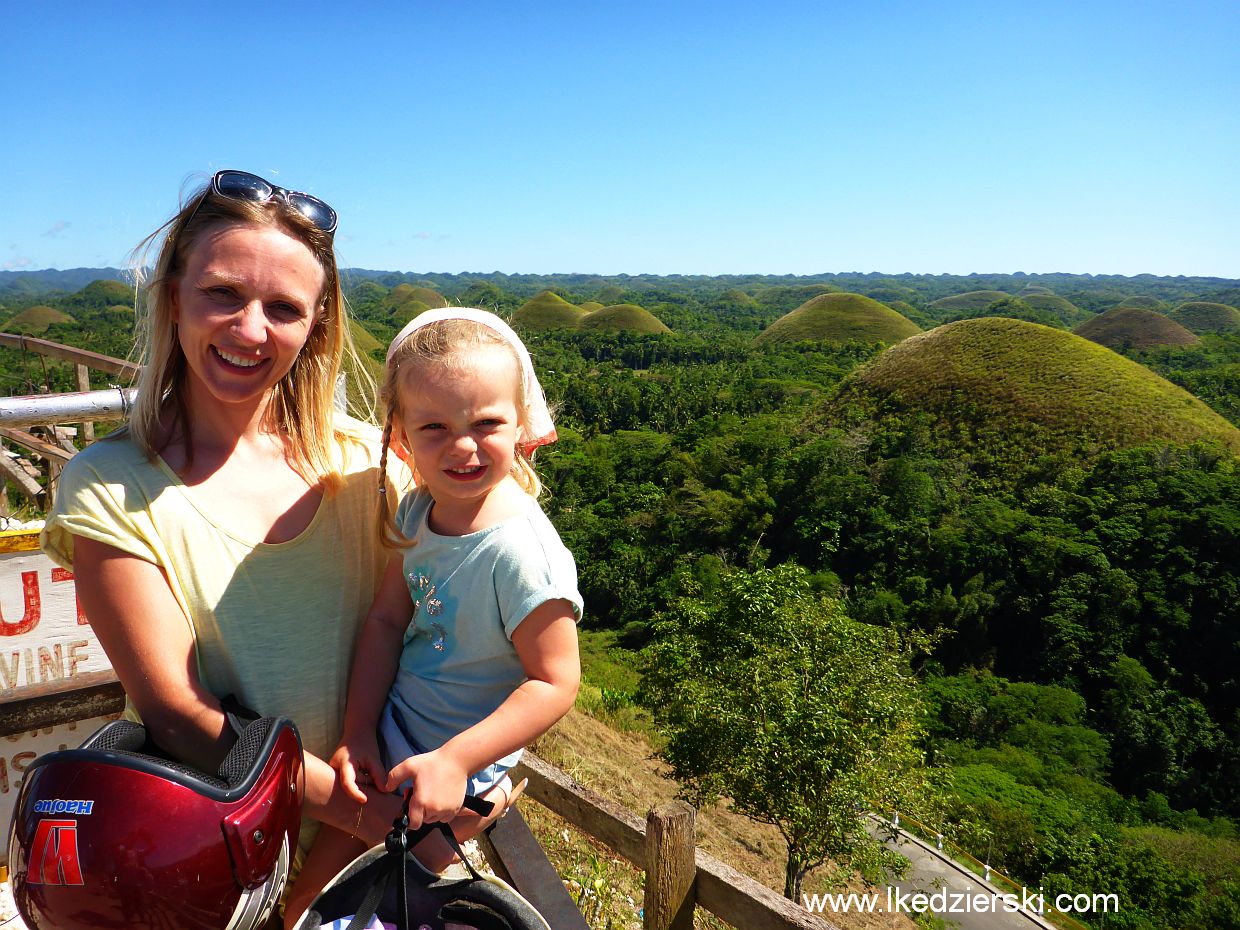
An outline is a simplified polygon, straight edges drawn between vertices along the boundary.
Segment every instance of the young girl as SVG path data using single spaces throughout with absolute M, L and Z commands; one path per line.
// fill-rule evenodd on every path
M 459 840 L 475 835 L 506 807 L 511 787 L 505 773 L 517 762 L 522 748 L 564 716 L 576 697 L 580 675 L 576 630 L 582 607 L 573 559 L 536 501 L 541 488 L 529 458 L 536 447 L 556 440 L 555 430 L 528 353 L 516 334 L 494 314 L 474 309 L 450 308 L 421 314 L 398 335 L 389 349 L 382 399 L 387 412 L 381 464 L 396 441 L 409 451 L 417 485 L 391 516 L 384 497 L 385 542 L 395 548 L 381 588 L 359 635 L 349 689 L 344 736 L 331 761 L 345 790 L 365 809 L 364 785 L 390 792 L 411 788 L 410 827 L 433 821 L 449 822 Z M 291 926 L 319 887 L 377 838 L 322 830 L 285 912 Z M 433 834 L 414 851 L 425 865 L 439 872 L 453 857 L 443 838 Z M 467 793 L 495 803 L 497 813 L 486 819 L 460 809 Z

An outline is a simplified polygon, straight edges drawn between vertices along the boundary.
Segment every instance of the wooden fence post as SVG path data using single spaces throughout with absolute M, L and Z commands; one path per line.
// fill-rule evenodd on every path
M 79 363 L 75 367 L 77 388 L 79 392 L 87 392 L 91 391 L 89 376 L 89 370 L 87 366 Z M 94 439 L 94 423 L 89 421 L 83 421 L 81 425 L 82 431 L 82 437 L 84 445 L 90 445 Z
M 651 811 L 647 816 L 646 837 L 646 871 L 643 924 L 644 930 L 692 930 L 695 901 L 694 888 L 696 869 L 695 810 L 683 801 L 676 801 Z

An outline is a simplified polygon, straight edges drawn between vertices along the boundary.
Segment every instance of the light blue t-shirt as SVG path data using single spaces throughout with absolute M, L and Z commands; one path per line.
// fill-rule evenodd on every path
M 387 764 L 394 764 L 417 752 L 433 750 L 491 714 L 527 678 L 510 638 L 517 627 L 534 609 L 551 599 L 569 600 L 579 621 L 583 609 L 574 560 L 543 511 L 531 496 L 522 513 L 485 530 L 463 536 L 442 536 L 429 529 L 428 518 L 433 501 L 428 493 L 407 494 L 396 511 L 397 526 L 417 544 L 404 552 L 404 575 L 416 609 L 404 636 L 399 666 L 379 728 Z M 504 771 L 519 760 L 520 751 L 497 761 Z

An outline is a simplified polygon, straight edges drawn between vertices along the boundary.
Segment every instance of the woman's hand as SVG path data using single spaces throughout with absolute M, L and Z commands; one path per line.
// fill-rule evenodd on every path
M 377 786 L 381 788 L 385 775 L 377 740 L 373 735 L 350 738 L 343 740 L 328 762 L 336 771 L 341 784 L 348 795 L 362 804 L 367 803 L 368 797 L 362 786 L 373 789 Z
M 412 779 L 412 793 L 409 803 L 409 826 L 415 829 L 424 823 L 435 822 L 450 823 L 461 809 L 466 794 L 470 771 L 442 748 L 437 750 L 413 756 L 394 767 L 387 775 L 386 789 L 395 792 L 404 781 Z

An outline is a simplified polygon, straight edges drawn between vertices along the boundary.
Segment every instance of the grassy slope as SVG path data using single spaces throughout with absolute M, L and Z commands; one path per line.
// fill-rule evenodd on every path
M 533 330 L 562 329 L 577 329 L 587 311 L 570 303 L 552 291 L 542 291 L 526 302 L 514 312 L 511 322 L 515 328 Z
M 1116 307 L 1119 308 L 1132 308 L 1159 311 L 1164 311 L 1166 306 L 1163 301 L 1153 297 L 1144 295 L 1135 295 L 1124 298 Z
M 1002 318 L 980 318 L 946 325 L 893 346 L 842 384 L 840 401 L 854 400 L 877 411 L 896 414 L 919 411 L 929 415 L 937 440 L 968 455 L 981 451 L 992 461 L 1026 463 L 1041 455 L 1060 451 L 1085 456 L 1106 449 L 1159 441 L 1183 444 L 1205 439 L 1217 440 L 1240 455 L 1240 432 L 1196 398 L 1138 364 L 1081 337 L 1049 327 Z
M 1240 310 L 1224 304 L 1200 301 L 1182 303 L 1168 314 L 1170 318 L 1195 333 L 1240 331 Z
M 581 318 L 580 325 L 582 329 L 625 331 L 648 334 L 671 333 L 670 329 L 647 310 L 634 304 L 617 304 L 589 313 Z
M 869 342 L 895 343 L 921 331 L 918 326 L 894 310 L 870 298 L 858 294 L 835 293 L 821 295 L 808 301 L 774 322 L 756 338 L 760 342 L 793 342 L 807 340 L 841 343 L 853 340 Z
M 1072 332 L 1097 343 L 1115 349 L 1127 346 L 1138 349 L 1159 345 L 1189 345 L 1201 341 L 1192 332 L 1165 316 L 1152 310 L 1133 307 L 1120 306 L 1109 310 L 1077 326 Z
M 1013 295 L 1004 292 L 993 290 L 978 290 L 955 295 L 937 300 L 930 305 L 932 309 L 943 311 L 969 310 L 984 309 L 993 302 Z
M 74 318 L 49 306 L 39 305 L 28 308 L 17 314 L 0 327 L 4 332 L 31 334 L 43 334 L 53 323 L 71 323 Z

